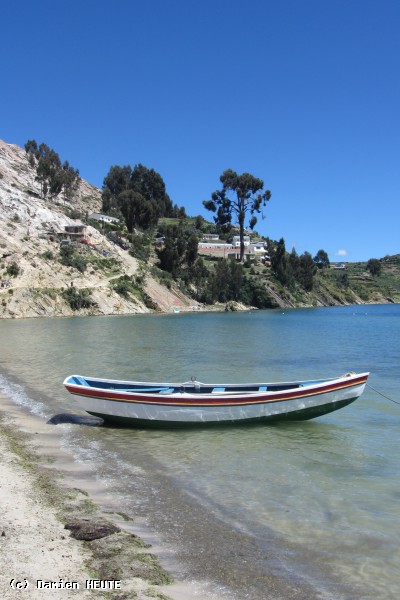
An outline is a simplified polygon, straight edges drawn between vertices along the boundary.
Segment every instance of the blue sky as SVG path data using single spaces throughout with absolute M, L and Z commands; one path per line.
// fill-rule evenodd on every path
M 399 253 L 400 147 L 400 0 L 151 0 L 78 0 L 22 0 L 2 5 L 0 124 L 0 139 L 22 146 L 29 138 L 46 143 L 79 170 L 82 177 L 99 188 L 112 165 L 142 164 L 161 173 L 173 203 L 185 206 L 188 214 L 211 217 L 201 203 L 220 187 L 219 175 L 227 168 L 261 178 L 273 195 L 255 230 L 274 239 L 284 238 L 289 252 L 294 246 L 299 254 L 325 249 L 331 261 L 358 261 Z

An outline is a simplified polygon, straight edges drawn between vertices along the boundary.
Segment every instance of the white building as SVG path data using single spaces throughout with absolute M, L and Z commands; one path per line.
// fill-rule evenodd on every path
M 91 220 L 94 220 L 102 222 L 111 223 L 119 223 L 120 221 L 119 219 L 111 216 L 100 213 L 93 213 L 87 217 Z
M 215 241 L 219 240 L 219 234 L 204 234 L 202 240 L 203 238 L 203 241 Z
M 232 243 L 234 247 L 240 247 L 240 236 L 235 236 L 233 237 L 233 241 Z M 250 236 L 245 235 L 244 237 L 243 235 L 244 245 L 246 247 L 250 245 Z
M 203 242 L 199 242 L 198 247 L 198 255 L 222 258 L 233 258 L 237 260 L 240 258 L 240 246 L 234 246 L 233 244 L 221 243 Z M 245 258 L 250 258 L 254 256 L 251 245 L 248 245 L 245 249 Z

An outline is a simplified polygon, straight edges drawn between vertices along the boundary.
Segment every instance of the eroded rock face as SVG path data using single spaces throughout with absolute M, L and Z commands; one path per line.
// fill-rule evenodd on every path
M 62 195 L 43 198 L 40 185 L 36 178 L 36 168 L 30 164 L 24 149 L 0 140 L 0 318 L 45 317 L 59 316 L 129 314 L 150 312 L 155 309 L 165 313 L 176 305 L 188 310 L 193 302 L 178 292 L 169 291 L 148 276 L 146 282 L 147 306 L 137 296 L 123 297 L 113 289 L 112 280 L 124 275 L 134 276 L 138 268 L 138 261 L 125 250 L 114 244 L 93 227 L 87 226 L 85 236 L 89 244 L 81 251 L 97 253 L 97 257 L 112 258 L 117 266 L 117 274 L 111 274 L 105 269 L 89 267 L 84 273 L 60 263 L 60 244 L 56 234 L 65 231 L 65 227 L 81 223 L 67 216 L 74 210 L 84 215 L 101 211 L 101 190 L 81 179 L 72 201 L 64 199 Z M 64 292 L 72 286 L 77 290 L 90 290 L 91 306 L 74 311 L 66 300 Z
M 122 314 L 147 311 L 146 307 L 138 301 L 133 302 L 122 298 L 111 289 L 109 278 L 100 270 L 91 269 L 85 274 L 59 263 L 59 241 L 56 234 L 65 230 L 65 226 L 77 224 L 76 220 L 70 218 L 65 214 L 73 210 L 84 214 L 99 211 L 101 207 L 101 191 L 81 179 L 72 203 L 59 196 L 52 198 L 42 198 L 40 185 L 36 180 L 36 169 L 30 165 L 25 150 L 0 140 L 0 318 L 36 317 L 41 316 L 68 316 L 74 314 Z M 122 273 L 133 274 L 137 268 L 137 261 L 113 244 L 94 228 L 87 226 L 87 237 L 93 245 L 102 249 L 107 257 L 114 257 L 120 266 Z M 95 297 L 90 310 L 73 311 L 61 293 L 72 285 L 78 288 L 91 288 Z

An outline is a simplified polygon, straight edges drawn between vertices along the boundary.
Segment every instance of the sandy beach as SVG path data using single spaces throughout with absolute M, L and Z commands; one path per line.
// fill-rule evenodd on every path
M 288 579 L 274 564 L 274 551 L 270 555 L 271 567 L 261 571 L 246 558 L 253 555 L 255 541 L 234 530 L 230 531 L 215 518 L 210 522 L 207 510 L 164 483 L 164 492 L 174 506 L 179 507 L 180 518 L 185 524 L 185 548 L 190 550 L 190 558 L 175 548 L 174 540 L 165 542 L 165 531 L 157 519 L 151 523 L 135 514 L 120 512 L 125 509 L 116 503 L 113 490 L 99 486 L 90 465 L 77 463 L 65 448 L 60 446 L 60 428 L 71 425 L 49 425 L 47 420 L 28 411 L 0 392 L 0 512 L 0 562 L 2 566 L 0 585 L 1 598 L 10 599 L 25 597 L 39 600 L 58 590 L 61 598 L 93 597 L 97 593 L 108 593 L 107 597 L 121 600 L 157 598 L 161 600 L 260 600 L 266 598 L 277 600 L 312 600 L 321 596 L 311 587 L 293 578 Z M 213 560 L 203 556 L 202 548 L 210 548 L 210 539 L 218 540 L 218 548 L 208 550 Z
M 203 595 L 189 584 L 177 582 L 160 563 L 152 544 L 146 542 L 133 532 L 132 519 L 127 515 L 106 512 L 96 504 L 85 490 L 67 485 L 71 483 L 71 474 L 67 474 L 66 460 L 59 456 L 58 463 L 63 462 L 66 468 L 61 481 L 60 473 L 49 458 L 53 442 L 40 421 L 25 415 L 5 394 L 0 394 L 0 451 L 2 459 L 0 465 L 0 561 L 1 567 L 0 594 L 3 599 L 20 598 L 22 593 L 31 599 L 41 599 L 61 589 L 61 598 L 92 597 L 100 592 L 107 592 L 109 597 L 124 599 L 146 599 L 150 597 L 165 600 L 202 599 Z
M 85 566 L 88 554 L 79 542 L 70 537 L 57 517 L 55 508 L 50 508 L 47 497 L 37 488 L 35 477 L 18 454 L 10 450 L 9 439 L 1 429 L 0 442 L 0 450 L 2 458 L 0 466 L 0 497 L 1 517 L 0 526 L 1 588 L 1 598 L 13 598 L 21 594 L 21 590 L 27 590 L 29 598 L 43 598 L 43 589 L 36 588 L 40 581 L 68 582 L 77 581 L 83 583 L 92 576 Z

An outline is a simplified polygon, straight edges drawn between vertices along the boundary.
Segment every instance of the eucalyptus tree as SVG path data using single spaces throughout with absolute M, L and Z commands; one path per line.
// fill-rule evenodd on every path
M 138 227 L 145 229 L 156 224 L 158 220 L 159 212 L 156 202 L 152 199 L 146 199 L 138 192 L 128 189 L 120 193 L 118 197 L 118 206 L 121 212 L 124 217 L 127 228 L 131 234 L 136 227 Z
M 128 165 L 122 167 L 117 165 L 111 167 L 103 182 L 102 201 L 102 210 L 107 213 L 120 211 L 124 216 L 129 232 L 136 226 L 146 229 L 154 225 L 160 216 L 171 216 L 172 203 L 166 191 L 165 183 L 160 175 L 153 169 L 149 169 L 139 163 L 133 169 Z
M 330 267 L 330 263 L 329 258 L 327 252 L 322 249 L 320 249 L 317 253 L 313 260 L 317 264 L 318 268 L 328 268 Z
M 368 261 L 366 269 L 374 276 L 379 276 L 381 272 L 382 268 L 382 263 L 378 259 L 372 258 Z
M 76 190 L 79 182 L 79 170 L 74 168 L 66 161 L 62 164 L 58 153 L 43 142 L 38 146 L 36 140 L 28 140 L 25 145 L 25 148 L 31 168 L 36 166 L 36 180 L 40 183 L 43 196 L 46 196 L 49 191 L 52 196 L 57 196 L 63 189 L 65 198 L 71 198 Z
M 271 199 L 271 194 L 270 190 L 264 190 L 264 182 L 260 179 L 248 173 L 238 175 L 235 171 L 228 169 L 221 174 L 220 179 L 223 189 L 215 191 L 212 195 L 211 200 L 207 200 L 202 203 L 206 209 L 216 213 L 214 220 L 217 225 L 222 231 L 227 232 L 231 230 L 233 222 L 239 224 L 240 250 L 240 260 L 243 261 L 244 253 L 244 235 L 246 216 L 250 217 L 249 222 L 249 228 L 253 229 L 257 222 L 256 214 L 260 213 L 262 208 Z

